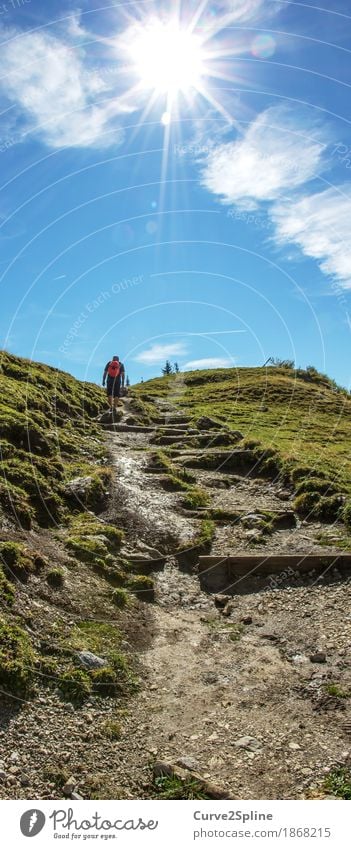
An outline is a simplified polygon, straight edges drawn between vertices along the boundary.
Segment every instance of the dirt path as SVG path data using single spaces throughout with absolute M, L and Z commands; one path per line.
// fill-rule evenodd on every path
M 155 574 L 157 590 L 156 603 L 149 607 L 151 643 L 141 656 L 146 684 L 131 702 L 116 760 L 116 775 L 129 796 L 148 796 L 149 764 L 154 758 L 186 763 L 206 777 L 228 789 L 228 796 L 242 798 L 298 798 L 316 792 L 327 766 L 347 760 L 350 747 L 350 699 L 344 695 L 351 693 L 349 582 L 332 577 L 328 582 L 311 577 L 302 585 L 298 580 L 266 585 L 257 592 L 235 596 L 226 616 L 216 608 L 213 597 L 201 593 L 196 575 L 182 573 L 170 556 L 164 570 Z M 191 539 L 200 522 L 180 510 L 180 494 L 164 492 L 156 476 L 146 473 L 148 436 L 133 434 L 111 435 L 117 485 L 132 546 L 152 545 L 169 554 L 176 539 L 182 542 Z M 278 489 L 264 481 L 233 477 L 232 486 L 222 489 L 220 475 L 197 472 L 197 482 L 208 489 L 213 504 L 233 509 L 244 505 L 248 513 L 283 507 Z M 276 532 L 269 541 L 269 551 L 320 551 L 315 537 L 321 526 L 297 523 L 297 527 Z M 246 548 L 250 541 L 245 528 L 219 525 L 213 549 L 219 551 Z M 325 662 L 315 663 L 309 659 L 316 651 L 325 652 Z M 262 539 L 262 549 L 267 550 L 267 543 Z

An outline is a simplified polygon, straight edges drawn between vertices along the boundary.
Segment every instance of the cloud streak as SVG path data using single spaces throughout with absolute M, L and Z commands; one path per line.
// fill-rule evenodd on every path
M 134 359 L 137 362 L 152 366 L 162 363 L 166 360 L 175 357 L 186 355 L 188 352 L 187 346 L 182 342 L 174 342 L 176 343 L 162 344 L 155 344 L 149 348 L 137 355 Z
M 201 358 L 192 360 L 188 362 L 183 366 L 183 370 L 197 370 L 206 369 L 227 368 L 234 367 L 236 361 L 235 358 L 230 358 L 210 357 L 208 358 Z

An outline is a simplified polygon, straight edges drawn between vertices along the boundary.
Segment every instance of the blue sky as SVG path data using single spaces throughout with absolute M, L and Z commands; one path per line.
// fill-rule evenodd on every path
M 0 4 L 0 170 L 0 278 L 2 290 L 0 325 L 2 346 L 15 353 L 55 365 L 83 379 L 100 381 L 102 369 L 111 355 L 120 354 L 132 382 L 158 375 L 165 360 L 177 361 L 182 369 L 237 365 L 262 365 L 269 356 L 294 359 L 299 366 L 312 364 L 349 387 L 350 381 L 351 198 L 350 53 L 351 18 L 346 0 L 323 4 L 269 0 L 186 1 L 170 16 L 170 3 L 131 3 L 12 0 Z

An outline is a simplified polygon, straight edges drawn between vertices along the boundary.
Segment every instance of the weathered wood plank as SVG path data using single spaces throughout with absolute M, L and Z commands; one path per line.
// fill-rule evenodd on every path
M 253 555 L 213 556 L 200 556 L 199 561 L 199 577 L 202 588 L 217 592 L 225 588 L 234 588 L 236 579 L 244 578 L 248 580 L 258 576 L 264 576 L 292 571 L 303 574 L 315 570 L 322 573 L 329 568 L 337 568 L 342 572 L 351 572 L 351 554 L 338 553 L 332 554 L 323 553 L 319 554 L 313 554 L 271 555 L 263 553 Z

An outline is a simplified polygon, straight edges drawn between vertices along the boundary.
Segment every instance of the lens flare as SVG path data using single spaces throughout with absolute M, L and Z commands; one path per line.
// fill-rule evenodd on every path
M 272 36 L 267 34 L 268 35 L 260 35 L 255 38 L 252 44 L 251 52 L 255 57 L 264 59 L 269 58 L 275 53 L 276 47 L 276 41 Z

